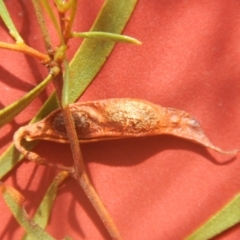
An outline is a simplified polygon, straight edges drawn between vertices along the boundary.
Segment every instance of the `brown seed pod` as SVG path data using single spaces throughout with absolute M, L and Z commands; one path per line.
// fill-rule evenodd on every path
M 196 119 L 191 116 L 186 112 L 172 108 L 165 108 L 143 100 L 126 98 L 127 99 L 111 99 L 76 103 L 69 105 L 74 121 L 79 142 L 88 142 L 131 137 L 137 137 L 150 136 L 162 134 L 169 134 L 196 142 L 206 147 L 214 150 L 222 154 L 236 154 L 240 150 L 224 151 L 213 145 L 205 135 Z M 39 122 L 22 127 L 14 134 L 14 142 L 17 149 L 28 158 L 32 160 L 37 159 L 39 156 L 32 152 L 29 152 L 21 146 L 21 139 L 24 138 L 29 141 L 40 139 L 64 143 L 68 143 L 68 140 L 62 114 L 59 108 Z

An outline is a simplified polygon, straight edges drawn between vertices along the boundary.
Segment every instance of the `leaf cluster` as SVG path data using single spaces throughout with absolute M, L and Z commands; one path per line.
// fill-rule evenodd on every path
M 42 34 L 47 53 L 42 53 L 26 44 L 20 35 L 11 18 L 10 14 L 3 1 L 4 0 L 0 0 L 0 15 L 14 40 L 15 44 L 0 42 L 0 48 L 4 48 L 26 54 L 36 58 L 49 69 L 49 75 L 37 86 L 15 102 L 0 110 L 0 126 L 3 126 L 12 120 L 34 100 L 58 74 L 62 74 L 64 81 L 60 95 L 62 95 L 61 102 L 58 101 L 56 91 L 52 94 L 38 112 L 32 119 L 30 123 L 37 122 L 46 116 L 60 105 L 65 106 L 76 101 L 83 93 L 103 66 L 114 47 L 116 42 L 121 42 L 137 44 L 141 44 L 138 40 L 120 34 L 129 19 L 137 1 L 123 1 L 117 4 L 112 0 L 107 0 L 104 4 L 93 25 L 89 32 L 77 32 L 72 30 L 73 23 L 75 19 L 75 14 L 77 10 L 77 0 L 62 1 L 54 0 L 58 16 L 52 9 L 48 0 L 32 0 L 36 15 L 39 21 Z M 33 219 L 30 220 L 23 207 L 24 197 L 12 187 L 2 184 L 1 191 L 6 202 L 19 223 L 27 232 L 26 238 L 35 239 L 54 239 L 43 230 L 46 226 L 51 212 L 51 207 L 55 199 L 58 187 L 69 174 L 63 171 L 58 174 L 49 187 Z M 17 164 L 23 160 L 23 156 L 18 153 L 12 143 L 0 158 L 0 177 L 2 178 L 17 166 Z M 53 47 L 49 36 L 47 27 L 42 12 L 43 8 L 48 15 L 57 32 L 59 40 L 59 46 Z M 66 58 L 66 52 L 71 38 L 80 38 L 85 38 L 81 45 L 70 62 Z M 23 142 L 24 148 L 31 149 L 38 143 L 29 142 Z M 61 20 L 65 18 L 69 20 Z

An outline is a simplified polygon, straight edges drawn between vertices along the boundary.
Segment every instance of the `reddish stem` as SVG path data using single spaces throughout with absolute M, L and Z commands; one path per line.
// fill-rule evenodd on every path
M 53 79 L 53 83 L 55 87 L 59 103 L 62 109 L 63 117 L 72 152 L 74 164 L 74 171 L 73 175 L 74 177 L 82 188 L 97 212 L 113 240 L 120 240 L 122 239 L 111 217 L 107 211 L 99 197 L 90 181 L 86 172 L 80 148 L 77 136 L 73 119 L 68 105 L 63 109 L 61 103 L 62 96 L 63 78 L 62 70 L 59 75 L 58 75 Z M 39 0 L 32 0 L 37 15 L 44 41 L 46 49 L 49 55 L 52 56 L 53 50 L 49 35 L 47 29 L 43 16 Z M 61 25 L 66 28 L 61 30 L 63 30 L 65 34 L 65 44 L 67 44 L 68 39 L 69 39 L 73 21 L 76 12 L 77 0 L 73 0 L 72 7 L 70 15 L 70 20 L 67 25 Z M 56 61 L 51 65 L 57 64 L 61 70 L 62 59 L 53 59 Z
M 8 49 L 9 50 L 21 52 L 28 55 L 32 56 L 36 58 L 42 62 L 45 63 L 49 62 L 50 60 L 49 56 L 38 51 L 30 47 L 23 43 L 13 44 L 2 42 L 0 42 L 0 48 Z
M 81 186 L 87 196 L 97 212 L 113 240 L 121 240 L 122 238 L 115 225 L 112 219 L 95 190 L 86 172 L 81 152 L 76 133 L 74 123 L 71 112 L 68 106 L 65 106 L 67 107 L 63 109 L 63 112 L 64 120 L 67 131 L 70 144 L 74 161 L 75 171 L 73 175 L 74 177 Z
M 113 240 L 122 240 L 122 238 L 110 215 L 107 211 L 105 207 L 94 188 L 86 172 L 84 163 L 79 143 L 76 132 L 74 123 L 70 109 L 68 105 L 64 108 L 62 108 L 63 117 L 71 149 L 74 163 L 74 171 L 73 176 L 84 191 L 90 201 L 97 212 L 103 223 Z M 61 90 L 63 81 L 62 74 L 58 74 L 55 78 L 53 82 L 58 96 L 59 104 L 62 96 Z

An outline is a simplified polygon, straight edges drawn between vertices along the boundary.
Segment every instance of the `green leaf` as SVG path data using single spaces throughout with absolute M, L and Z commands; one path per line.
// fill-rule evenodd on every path
M 78 98 L 86 89 L 105 63 L 107 57 L 111 52 L 115 44 L 111 42 L 102 42 L 98 40 L 89 39 L 85 39 L 83 43 L 75 55 L 70 64 L 69 95 L 69 103 L 75 102 Z M 138 0 L 124 0 L 117 2 L 114 0 L 107 0 L 102 10 L 94 24 L 91 31 L 103 31 L 115 33 L 120 33 L 124 28 Z M 7 174 L 17 164 L 22 160 L 22 156 L 18 152 L 12 144 L 0 158 L 0 178 Z M 38 121 L 46 116 L 58 106 L 57 103 L 55 94 L 50 97 L 50 99 L 44 105 L 32 122 Z M 27 142 L 22 145 L 30 150 L 37 144 L 32 142 Z
M 13 188 L 2 184 L 0 187 L 0 191 L 7 205 L 18 222 L 25 230 L 31 237 L 31 239 L 41 240 L 53 240 L 54 238 L 52 237 L 35 223 L 33 222 L 27 214 L 24 208 L 24 197 L 17 191 Z
M 82 44 L 80 48 L 75 55 L 70 65 L 70 71 L 69 94 L 69 103 L 75 102 L 79 97 L 86 89 L 97 74 L 106 61 L 107 57 L 108 57 L 116 44 L 113 42 L 103 41 L 96 39 L 85 39 Z M 116 33 L 118 34 L 122 32 L 132 13 L 137 2 L 137 0 L 123 0 L 119 1 L 111 0 L 107 0 L 104 5 L 93 26 L 90 31 L 96 31 Z
M 88 38 L 95 39 L 104 40 L 108 40 L 116 42 L 123 42 L 127 43 L 138 44 L 138 45 L 142 44 L 140 41 L 134 38 L 124 35 L 111 33 L 103 32 L 98 32 L 94 31 L 96 32 L 74 32 L 72 33 L 72 37 Z
M 68 104 L 69 100 L 68 101 L 69 96 L 68 91 L 69 93 L 69 74 L 70 70 L 69 69 L 69 65 L 68 61 L 65 60 L 64 63 L 64 68 L 65 72 L 64 70 L 63 82 L 62 97 L 61 102 L 62 100 L 62 106 L 63 108 Z
M 57 174 L 59 175 L 56 176 L 51 184 L 48 189 L 43 199 L 34 216 L 32 219 L 36 224 L 43 229 L 45 229 L 47 225 L 50 215 L 53 204 L 56 197 L 59 185 L 69 176 L 68 172 L 64 171 Z M 31 240 L 31 236 L 30 235 L 26 235 L 22 238 L 25 240 Z
M 240 223 L 240 194 L 238 194 L 238 195 L 234 197 L 232 201 L 230 202 L 221 210 L 215 215 L 211 218 L 202 226 L 186 239 L 187 240 L 203 240 L 210 239 L 239 223 Z
M 11 121 L 11 120 L 25 108 L 40 94 L 50 81 L 52 78 L 52 74 L 49 74 L 44 80 L 33 89 L 18 100 L 4 108 L 0 110 L 0 127 Z
M 0 15 L 2 18 L 2 19 L 9 30 L 10 35 L 16 40 L 16 43 L 24 43 L 23 39 L 22 39 L 17 30 L 14 24 L 4 3 L 3 0 L 0 0 Z

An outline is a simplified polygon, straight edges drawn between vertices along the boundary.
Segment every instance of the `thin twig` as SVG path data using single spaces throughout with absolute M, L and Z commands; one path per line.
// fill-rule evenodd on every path
M 70 14 L 68 23 L 67 24 L 64 34 L 65 40 L 67 44 L 68 41 L 70 37 L 71 39 L 71 34 L 72 28 L 76 13 L 77 7 L 77 2 L 78 2 L 77 0 L 73 0 L 71 6 Z
M 110 215 L 107 211 L 101 200 L 95 190 L 86 172 L 80 146 L 78 140 L 73 119 L 68 104 L 66 107 L 62 109 L 63 116 L 66 129 L 72 153 L 74 164 L 74 171 L 73 176 L 82 188 L 100 217 L 103 223 L 113 240 L 120 240 L 122 239 Z M 55 78 L 53 82 L 55 87 L 60 105 L 61 105 L 61 101 L 62 93 L 63 92 L 59 91 L 62 86 L 63 79 L 62 78 L 62 74 L 58 74 Z
M 64 32 L 65 30 L 66 21 L 65 18 L 65 12 L 62 12 L 58 11 L 58 17 L 60 25 L 61 32 Z
M 51 41 L 47 28 L 43 15 L 41 7 L 39 0 L 32 0 L 33 5 L 36 13 L 40 28 L 43 38 L 45 47 L 47 51 L 47 52 L 51 57 L 54 53 L 54 52 Z
M 100 217 L 102 221 L 109 233 L 113 240 L 120 240 L 122 239 L 112 219 L 95 190 L 86 172 L 81 152 L 76 133 L 74 123 L 70 109 L 68 105 L 63 109 L 63 112 L 64 120 L 71 148 L 74 162 L 75 170 L 74 174 L 73 175 L 77 181 L 81 186 L 87 196 Z
M 32 56 L 36 58 L 42 62 L 45 63 L 49 62 L 50 60 L 49 56 L 38 51 L 34 49 L 23 43 L 12 44 L 3 42 L 0 42 L 0 48 L 8 49 L 9 50 L 21 52 L 28 55 Z
M 59 23 L 56 18 L 49 0 L 41 0 L 41 3 L 45 11 L 49 16 L 53 24 L 58 35 L 60 41 L 63 46 L 64 44 L 64 39 L 60 28 Z
M 81 151 L 76 132 L 74 123 L 71 112 L 67 104 L 66 107 L 62 108 L 63 117 L 71 149 L 74 163 L 74 171 L 73 176 L 82 188 L 100 217 L 103 223 L 113 240 L 120 240 L 122 239 L 110 215 L 107 211 L 104 205 L 95 190 L 86 172 L 84 163 Z M 59 73 L 54 79 L 53 83 L 55 87 L 57 94 L 58 100 L 61 107 L 62 107 L 61 102 L 62 95 L 63 75 Z
M 59 74 L 53 79 L 53 83 L 56 90 L 57 95 L 59 104 L 61 106 L 65 125 L 70 144 L 71 149 L 73 157 L 74 165 L 74 171 L 73 176 L 77 181 L 82 188 L 97 212 L 113 240 L 120 240 L 122 239 L 111 217 L 107 211 L 99 197 L 90 181 L 85 169 L 80 147 L 77 136 L 73 119 L 68 104 L 63 109 L 62 104 L 63 74 L 61 70 Z M 62 64 L 63 60 L 59 54 L 59 59 L 57 53 L 53 56 L 52 47 L 49 36 L 43 16 L 39 0 L 32 0 L 38 19 L 41 30 L 44 40 L 45 46 L 49 55 L 53 57 L 54 60 L 53 65 L 55 64 L 59 66 L 60 69 L 62 69 Z M 69 38 L 76 11 L 77 1 L 73 0 L 70 16 L 70 21 L 66 28 L 65 41 L 67 42 Z M 62 43 L 62 45 L 58 48 L 60 48 L 66 45 L 66 43 Z

